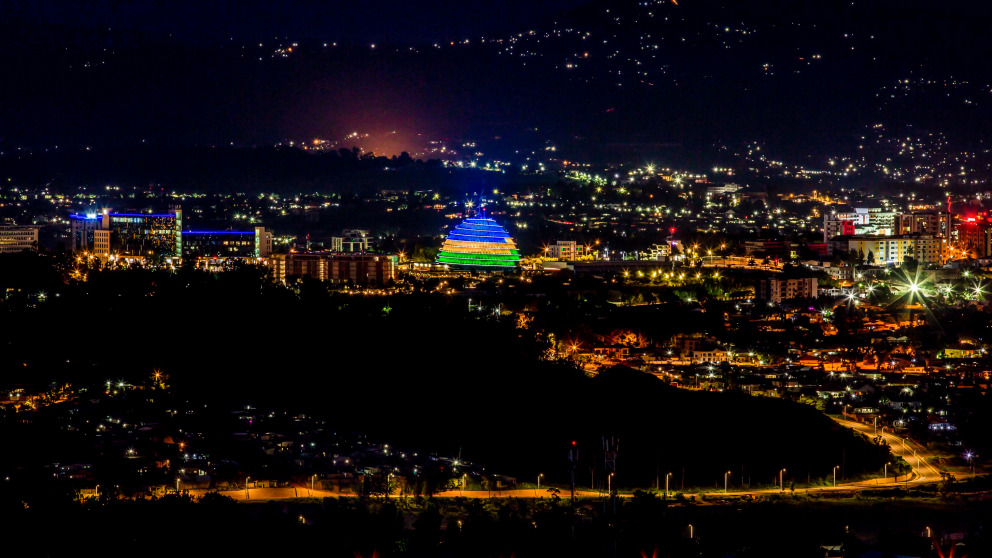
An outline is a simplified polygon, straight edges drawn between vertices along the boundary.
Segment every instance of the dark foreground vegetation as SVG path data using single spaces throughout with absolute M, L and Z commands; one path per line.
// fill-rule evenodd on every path
M 786 468 L 785 488 L 823 481 L 839 466 L 838 480 L 879 473 L 888 459 L 888 447 L 874 445 L 842 428 L 811 406 L 726 392 L 691 392 L 672 388 L 649 374 L 619 367 L 590 378 L 570 364 L 548 357 L 554 338 L 542 324 L 553 323 L 564 305 L 572 305 L 575 319 L 581 319 L 581 305 L 554 297 L 533 296 L 534 321 L 528 328 L 496 312 L 469 312 L 466 298 L 426 292 L 388 296 L 368 296 L 329 291 L 325 284 L 304 282 L 290 289 L 271 283 L 260 269 L 249 267 L 217 274 L 185 270 L 176 273 L 140 270 L 91 272 L 88 281 L 61 282 L 57 269 L 41 266 L 36 270 L 31 293 L 47 289 L 44 300 L 14 291 L 4 306 L 6 319 L 18 324 L 6 338 L 0 361 L 9 382 L 66 382 L 100 387 L 108 380 L 142 383 L 157 369 L 169 376 L 173 397 L 233 408 L 247 404 L 308 412 L 324 417 L 340 431 L 361 432 L 384 442 L 462 458 L 526 482 L 541 472 L 549 483 L 569 481 L 568 451 L 574 441 L 579 457 L 575 470 L 578 487 L 605 485 L 604 437 L 618 441 L 615 487 L 657 486 L 669 471 L 671 488 L 723 487 L 723 474 L 729 470 L 731 488 L 756 488 L 779 483 L 779 470 Z
M 53 495 L 26 508 L 9 489 L 0 494 L 8 535 L 5 547 L 12 555 L 76 556 L 81 543 L 106 556 L 245 555 L 249 556 L 307 554 L 347 558 L 378 556 L 497 557 L 562 556 L 673 557 L 823 557 L 821 546 L 843 546 L 842 556 L 888 555 L 938 556 L 935 545 L 947 552 L 949 538 L 967 542 L 966 553 L 958 549 L 957 556 L 986 556 L 991 547 L 981 528 L 991 512 L 988 501 L 856 499 L 829 502 L 798 495 L 719 505 L 672 503 L 642 492 L 613 506 L 603 501 L 583 500 L 575 507 L 553 495 L 539 501 L 515 500 L 424 499 L 374 500 L 348 498 L 240 504 L 214 493 L 197 502 L 184 495 L 172 495 L 153 501 L 122 501 L 105 498 L 78 504 Z

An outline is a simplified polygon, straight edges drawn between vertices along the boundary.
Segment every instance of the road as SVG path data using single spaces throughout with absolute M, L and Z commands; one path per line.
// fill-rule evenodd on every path
M 933 463 L 939 462 L 937 456 L 926 448 L 908 439 L 879 430 L 877 431 L 890 446 L 893 455 L 902 458 L 913 467 L 915 478 L 910 482 L 937 482 L 941 480 L 940 471 Z M 871 425 L 849 420 L 834 418 L 841 425 L 871 437 L 875 436 L 876 429 Z
M 263 501 L 283 499 L 301 498 L 352 497 L 352 493 L 341 493 L 316 489 L 311 491 L 309 487 L 301 484 L 295 486 L 275 488 L 255 488 L 225 491 L 220 493 L 238 501 Z M 435 494 L 434 497 L 449 498 L 461 497 L 470 498 L 548 498 L 549 494 L 543 487 L 539 494 L 536 489 L 519 489 L 496 491 L 451 490 Z M 576 490 L 577 497 L 587 498 L 592 497 L 601 497 L 605 494 L 599 491 L 581 490 Z M 188 492 L 197 499 L 214 490 L 202 489 L 192 489 Z M 559 495 L 563 498 L 569 498 L 568 490 L 563 490 Z M 397 498 L 403 497 L 394 493 L 391 497 Z
M 858 481 L 810 489 L 814 492 L 845 491 L 900 484 L 941 482 L 940 469 L 933 464 L 938 461 L 937 456 L 925 447 L 890 433 L 878 432 L 889 445 L 894 456 L 903 458 L 912 468 L 912 473 L 899 479 L 891 475 Z M 354 495 L 324 490 L 310 490 L 309 486 L 301 484 L 293 486 L 280 488 L 252 488 L 248 490 L 226 491 L 222 493 L 238 501 L 262 501 L 297 498 L 349 497 Z M 497 491 L 454 490 L 438 493 L 434 497 L 449 498 L 459 497 L 472 498 L 549 498 L 547 490 L 523 489 Z M 725 494 L 731 497 L 755 496 L 782 493 L 779 488 L 758 490 L 696 493 L 685 493 L 685 498 L 704 495 L 715 497 Z M 871 437 L 876 435 L 873 426 L 834 417 L 836 423 Z M 584 498 L 600 498 L 606 494 L 602 491 L 576 489 L 576 496 Z M 198 498 L 212 490 L 190 490 L 190 494 Z M 569 498 L 568 489 L 561 489 L 560 497 Z M 394 498 L 402 497 L 394 494 Z

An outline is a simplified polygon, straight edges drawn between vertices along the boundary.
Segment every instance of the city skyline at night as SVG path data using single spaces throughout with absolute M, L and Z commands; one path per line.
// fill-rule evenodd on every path
M 573 557 L 579 558 L 958 557 L 991 556 L 992 470 L 992 149 L 987 128 L 992 112 L 992 7 L 917 1 L 637 0 L 290 2 L 217 0 L 208 2 L 12 0 L 0 4 L 0 498 L 7 554 L 21 556 L 281 556 L 292 553 L 348 558 Z

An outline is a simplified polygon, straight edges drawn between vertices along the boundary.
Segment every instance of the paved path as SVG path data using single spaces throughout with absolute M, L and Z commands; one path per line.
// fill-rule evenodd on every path
M 902 458 L 911 466 L 916 477 L 912 482 L 937 482 L 941 480 L 940 469 L 932 464 L 938 461 L 937 456 L 930 450 L 908 439 L 885 432 L 880 429 L 876 430 L 874 426 L 840 418 L 833 419 L 841 425 L 862 433 L 870 437 L 881 435 L 891 448 L 893 455 Z
M 940 469 L 932 464 L 937 462 L 937 456 L 926 448 L 909 440 L 886 432 L 878 431 L 891 448 L 893 454 L 904 459 L 912 468 L 912 473 L 898 478 L 890 475 L 852 482 L 801 490 L 807 492 L 845 491 L 899 484 L 941 482 Z M 262 501 L 299 498 L 350 497 L 354 494 L 315 489 L 311 491 L 308 485 L 299 484 L 290 487 L 274 488 L 253 488 L 220 492 L 238 501 Z M 437 493 L 434 497 L 447 498 L 463 497 L 468 498 L 549 498 L 548 490 L 519 489 L 496 491 L 470 490 L 454 490 Z M 698 500 L 701 495 L 718 498 L 722 495 L 733 497 L 755 496 L 782 493 L 778 488 L 757 490 L 721 492 L 683 493 L 687 498 L 695 496 Z M 836 423 L 872 437 L 876 435 L 874 426 L 834 417 Z M 577 489 L 575 496 L 585 498 L 605 498 L 605 491 Z M 212 490 L 194 489 L 189 492 L 195 497 L 201 497 Z M 569 491 L 561 488 L 560 497 L 569 498 Z M 393 498 L 403 497 L 393 494 Z

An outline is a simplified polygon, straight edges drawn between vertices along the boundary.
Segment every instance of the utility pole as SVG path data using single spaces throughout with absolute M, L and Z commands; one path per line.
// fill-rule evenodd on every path
M 618 441 L 612 436 L 608 438 L 603 437 L 604 460 L 608 481 L 611 481 L 611 478 L 616 475 L 616 462 L 618 451 Z M 609 497 L 613 502 L 614 514 L 616 510 L 616 500 L 614 492 L 612 489 L 612 482 L 608 482 Z
M 575 503 L 575 470 L 577 465 L 578 457 L 577 442 L 573 440 L 569 449 L 569 457 L 568 455 L 569 462 L 570 476 L 571 498 L 571 503 L 574 510 Z

